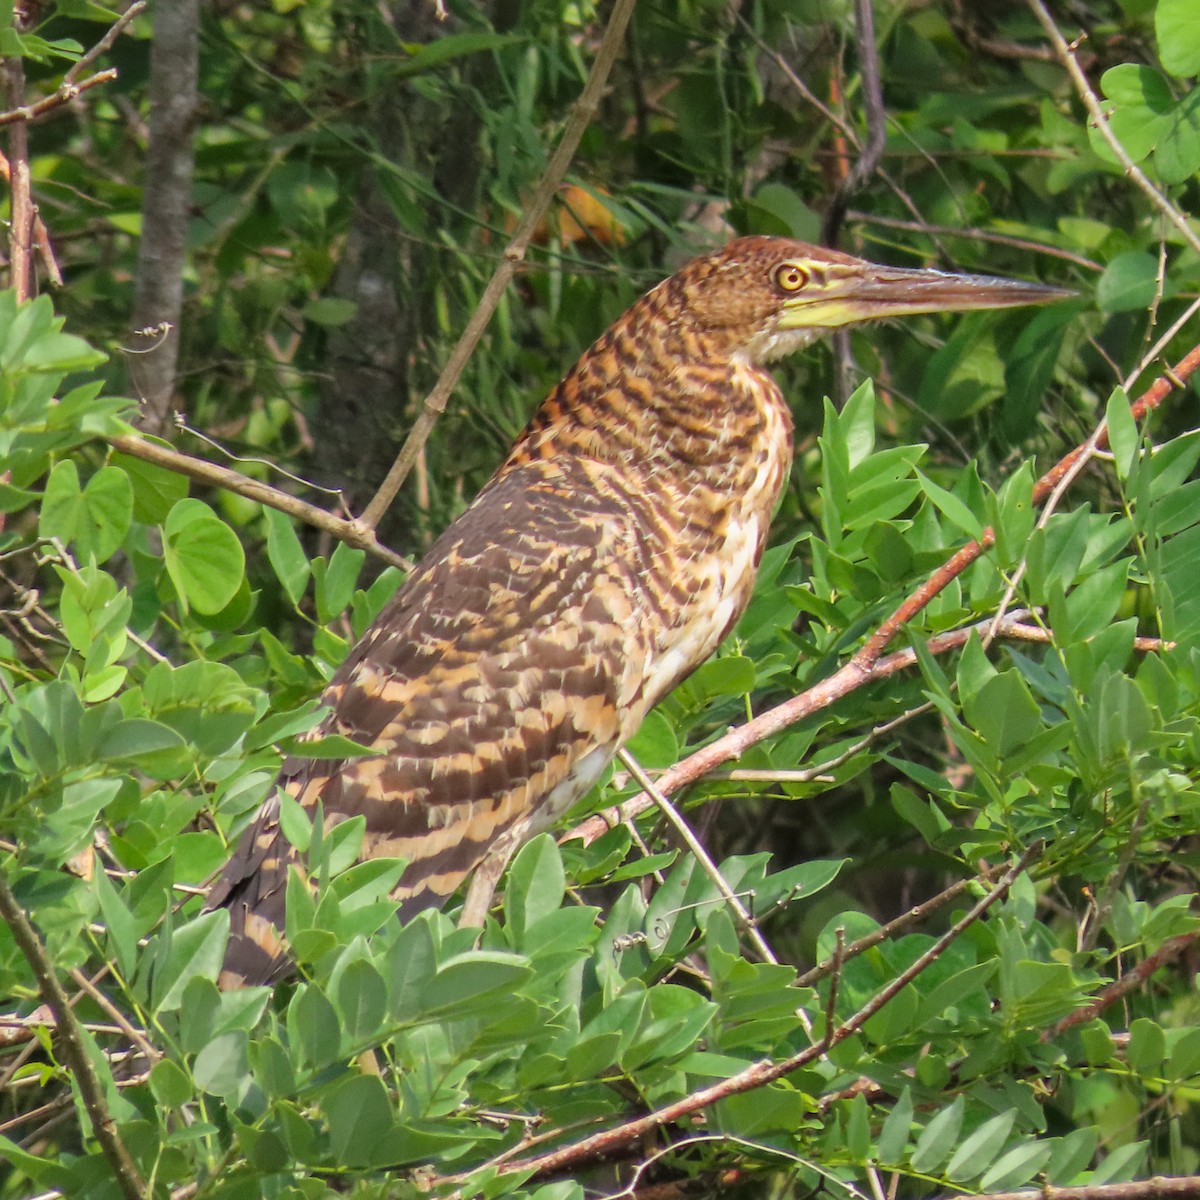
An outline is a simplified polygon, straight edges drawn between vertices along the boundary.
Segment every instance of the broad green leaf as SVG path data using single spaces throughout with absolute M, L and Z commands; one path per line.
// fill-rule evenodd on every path
M 910 1087 L 905 1085 L 898 1099 L 885 1120 L 877 1144 L 877 1154 L 879 1162 L 884 1165 L 898 1165 L 906 1161 L 906 1149 L 911 1131 L 914 1112 L 914 1108 Z
M 287 1012 L 287 1024 L 292 1044 L 300 1047 L 302 1061 L 308 1066 L 318 1069 L 334 1061 L 340 1054 L 342 1030 L 337 1011 L 323 992 L 314 984 L 307 984 L 297 989 Z
M 513 991 L 530 977 L 532 972 L 528 962 L 520 956 L 494 951 L 471 951 L 450 959 L 441 966 L 421 995 L 421 1008 L 426 1015 L 447 1009 L 459 1015 L 466 1011 L 487 1010 L 490 999 L 501 993 Z
M 1137 1018 L 1130 1026 L 1130 1034 L 1127 1054 L 1131 1067 L 1142 1074 L 1153 1077 L 1160 1075 L 1167 1057 L 1167 1044 L 1163 1029 L 1155 1022 L 1146 1018 Z
M 162 950 L 158 956 L 153 977 L 154 1012 L 166 1012 L 180 1007 L 187 982 L 196 977 L 215 979 L 220 968 L 229 932 L 229 912 L 223 909 L 203 913 L 173 931 L 159 935 Z
M 47 482 L 40 518 L 40 533 L 45 538 L 55 537 L 73 546 L 81 563 L 86 564 L 90 558 L 99 563 L 106 561 L 122 543 L 129 529 L 133 513 L 133 491 L 126 473 L 115 466 L 102 467 L 81 490 L 75 462 L 68 459 L 57 464 Z
M 1130 251 L 1116 256 L 1108 263 L 1097 285 L 1096 301 L 1100 308 L 1108 312 L 1121 312 L 1148 309 L 1154 299 L 1158 286 L 1159 267 L 1156 259 L 1143 251 Z
M 179 1065 L 168 1059 L 164 1059 L 154 1064 L 150 1072 L 149 1083 L 156 1100 L 161 1107 L 169 1109 L 179 1108 L 194 1099 L 194 1091 L 191 1081 Z
M 385 983 L 376 968 L 362 958 L 348 964 L 337 980 L 334 998 L 346 1034 L 353 1042 L 364 1042 L 380 1033 L 387 1005 Z
M 309 562 L 290 518 L 275 508 L 264 506 L 264 516 L 268 526 L 267 541 L 268 558 L 285 591 L 293 605 L 298 605 L 304 594 L 311 571 Z
M 249 1073 L 247 1034 L 240 1029 L 219 1034 L 198 1052 L 193 1068 L 193 1075 L 199 1088 L 214 1095 L 225 1097 L 235 1096 L 245 1087 Z
M 343 613 L 353 597 L 354 587 L 365 558 L 365 552 L 339 542 L 328 560 L 320 558 L 312 560 L 311 566 L 313 571 L 318 618 L 323 623 L 328 624 Z
M 180 474 L 131 455 L 114 453 L 110 460 L 113 466 L 123 471 L 130 481 L 133 492 L 133 515 L 138 521 L 148 524 L 162 524 L 173 506 L 188 495 L 188 478 Z
M 1200 27 L 1194 0 L 1158 0 L 1155 10 L 1155 27 L 1161 63 L 1173 75 L 1180 78 L 1200 75 Z
M 351 1076 L 335 1090 L 325 1106 L 325 1113 L 329 1124 L 331 1149 L 338 1166 L 349 1168 L 368 1166 L 375 1161 L 382 1144 L 394 1125 L 394 1114 L 391 1101 L 383 1082 L 376 1074 L 361 1074 Z
M 984 1174 L 978 1185 L 982 1191 L 1013 1189 L 1031 1180 L 1046 1164 L 1052 1153 L 1052 1146 L 1046 1142 L 1030 1141 L 1009 1150 Z
M 533 950 L 524 943 L 526 932 L 541 919 L 561 907 L 565 889 L 565 878 L 561 855 L 553 836 L 542 833 L 523 846 L 514 859 L 508 873 L 504 901 L 506 919 L 518 948 Z
M 1140 438 L 1137 426 L 1133 419 L 1129 402 L 1123 389 L 1117 388 L 1110 396 L 1106 409 L 1106 423 L 1109 445 L 1114 457 L 1118 478 L 1127 479 L 1140 448 Z
M 918 470 L 916 474 L 922 490 L 937 509 L 960 530 L 973 539 L 978 539 L 982 533 L 982 525 L 979 519 L 959 497 L 935 483 Z
M 1016 1118 L 1016 1111 L 1010 1110 L 983 1123 L 961 1143 L 945 1169 L 945 1178 L 955 1182 L 961 1182 L 978 1177 L 988 1169 L 1007 1139 Z
M 960 1094 L 954 1100 L 931 1119 L 919 1138 L 911 1159 L 913 1169 L 922 1174 L 934 1172 L 949 1157 L 956 1144 L 965 1108 L 965 1098 Z
M 193 506 L 200 502 L 184 499 L 173 507 L 164 527 L 163 552 L 167 570 L 186 607 L 192 607 L 202 614 L 217 614 L 235 597 L 243 581 L 245 562 L 242 546 L 231 529 L 202 505 L 203 512 L 198 512 Z

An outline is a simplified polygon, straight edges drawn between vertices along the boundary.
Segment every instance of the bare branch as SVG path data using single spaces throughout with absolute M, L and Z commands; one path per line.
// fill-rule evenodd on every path
M 1006 894 L 1036 852 L 1032 847 L 1010 868 L 987 895 L 982 898 L 929 949 L 834 1030 L 827 1032 L 825 1040 L 783 1060 L 758 1062 L 735 1075 L 634 1120 L 534 1158 L 508 1162 L 500 1168 L 500 1173 L 527 1172 L 537 1176 L 550 1175 L 604 1158 L 619 1147 L 638 1142 L 656 1130 L 729 1097 L 762 1087 L 795 1071 L 822 1057 L 828 1050 L 852 1035 L 925 969 L 944 954 L 946 948 Z
M 118 75 L 117 69 L 109 68 L 68 86 L 60 86 L 56 91 L 31 105 L 18 105 L 0 114 L 0 126 L 16 124 L 26 124 L 74 101 L 79 95 L 95 86 L 115 80 Z
M 365 527 L 360 520 L 342 519 L 317 506 L 308 504 L 287 493 L 232 470 L 173 450 L 136 435 L 128 434 L 107 438 L 114 449 L 212 486 L 223 488 L 293 516 L 353 546 L 361 549 L 404 571 L 412 570 L 412 563 L 379 542 L 372 528 Z
M 0 915 L 12 931 L 14 940 L 33 971 L 43 999 L 53 1013 L 63 1052 L 77 1086 L 97 1139 L 127 1200 L 143 1200 L 147 1192 L 136 1165 L 125 1146 L 114 1121 L 108 1111 L 101 1086 L 90 1059 L 68 998 L 38 936 L 12 892 L 6 874 L 0 870 Z
M 500 299 L 525 256 L 537 228 L 551 202 L 584 133 L 595 114 L 607 80 L 622 43 L 635 0 L 617 0 L 584 87 L 566 123 L 558 145 L 535 191 L 525 206 L 523 216 L 498 265 L 431 392 L 425 398 L 421 410 L 388 475 L 364 511 L 360 521 L 373 531 L 409 474 L 491 318 Z
M 886 116 L 883 103 L 872 0 L 856 0 L 856 25 L 860 75 L 868 138 L 855 164 L 839 185 L 831 200 L 823 222 L 822 241 L 825 245 L 836 246 L 849 201 L 864 185 L 878 167 L 886 144 Z
M 76 87 L 76 81 L 79 75 L 107 52 L 135 18 L 146 9 L 146 0 L 135 0 L 124 13 L 120 15 L 99 41 L 73 64 L 64 77 L 60 89 Z
M 1074 1186 L 1056 1186 L 1044 1183 L 1035 1188 L 1019 1191 L 972 1194 L 972 1200 L 1189 1200 L 1200 1195 L 1200 1176 L 1180 1177 L 1153 1176 L 1147 1179 L 1121 1183 Z
M 28 134 L 25 122 L 15 122 L 9 134 L 9 173 L 11 197 L 11 217 L 9 239 L 10 286 L 16 294 L 18 303 L 30 299 L 33 279 L 32 256 L 34 213 L 28 155 Z M 3 72 L 8 99 L 15 109 L 24 101 L 24 64 L 20 57 L 12 57 L 3 62 Z

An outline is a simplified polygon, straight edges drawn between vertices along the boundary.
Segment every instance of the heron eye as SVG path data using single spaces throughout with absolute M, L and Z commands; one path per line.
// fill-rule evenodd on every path
M 774 282 L 777 288 L 782 292 L 790 294 L 801 290 L 809 281 L 809 274 L 806 270 L 794 263 L 783 263 L 774 270 Z

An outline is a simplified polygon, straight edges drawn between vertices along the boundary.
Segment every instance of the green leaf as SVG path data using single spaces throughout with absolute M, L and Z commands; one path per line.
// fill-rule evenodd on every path
M 147 524 L 162 524 L 173 506 L 188 495 L 188 478 L 178 473 L 130 455 L 114 453 L 110 460 L 113 466 L 123 471 L 130 481 L 133 492 L 133 516 L 140 522 Z
M 914 1109 L 910 1087 L 906 1085 L 884 1122 L 877 1144 L 877 1154 L 879 1162 L 884 1165 L 899 1165 L 905 1162 L 907 1145 L 912 1127 Z
M 371 963 L 357 958 L 348 964 L 338 979 L 334 996 L 344 1031 L 353 1042 L 366 1042 L 379 1034 L 387 1007 L 386 989 L 383 978 Z
M 982 687 L 969 708 L 968 715 L 973 725 L 989 744 L 994 754 L 1001 758 L 1023 745 L 1043 728 L 1040 709 L 1023 678 L 1013 670 L 997 675 Z
M 1141 162 L 1150 154 L 1166 130 L 1173 99 L 1165 80 L 1159 73 L 1146 66 L 1130 64 L 1120 64 L 1105 71 L 1101 78 L 1102 90 L 1110 102 L 1105 107 L 1111 132 L 1133 162 Z M 1099 130 L 1089 123 L 1088 132 L 1092 150 L 1104 161 L 1116 164 L 1118 160 L 1112 148 Z
M 935 483 L 921 472 L 915 471 L 922 490 L 938 510 L 953 524 L 970 537 L 977 540 L 982 535 L 982 525 L 979 519 L 959 497 Z
M 298 988 L 288 1008 L 287 1023 L 292 1043 L 300 1047 L 303 1061 L 306 1065 L 318 1069 L 334 1061 L 340 1055 L 341 1041 L 341 1027 L 337 1012 L 332 1003 L 316 985 L 308 984 Z
M 1198 21 L 1194 0 L 1158 0 L 1155 10 L 1155 28 L 1158 44 L 1160 61 L 1171 74 L 1179 78 L 1200 75 L 1200 25 Z
M 985 1122 L 964 1140 L 955 1152 L 944 1172 L 946 1178 L 955 1182 L 961 1182 L 978 1177 L 988 1169 L 1007 1139 L 1016 1117 L 1016 1110 L 1010 1110 Z
M 339 297 L 323 297 L 311 301 L 303 307 L 302 314 L 306 320 L 325 327 L 334 328 L 347 324 L 356 317 L 359 305 L 351 300 Z
M 1131 1067 L 1145 1076 L 1155 1077 L 1160 1075 L 1167 1057 L 1167 1046 L 1165 1034 L 1161 1026 L 1147 1018 L 1137 1018 L 1130 1026 L 1130 1034 L 1127 1055 Z
M 339 541 L 328 561 L 321 558 L 314 559 L 311 564 L 314 579 L 318 619 L 323 623 L 330 624 L 345 611 L 353 596 L 355 584 L 365 559 L 365 552 Z
M 565 893 L 565 875 L 561 855 L 555 840 L 550 834 L 542 833 L 523 846 L 514 859 L 508 873 L 504 902 L 506 918 L 516 947 L 528 950 L 533 948 L 525 946 L 525 933 L 542 918 L 559 909 Z
M 838 423 L 845 441 L 848 467 L 852 470 L 867 459 L 875 448 L 875 394 L 872 380 L 866 379 L 849 397 L 838 419 Z
M 136 922 L 123 900 L 117 893 L 105 871 L 99 870 L 93 874 L 93 885 L 119 970 L 127 978 L 131 977 L 135 967 L 138 950 L 138 931 Z
M 1030 1141 L 1008 1150 L 983 1176 L 978 1187 L 983 1191 L 1013 1189 L 1029 1181 L 1040 1171 L 1050 1158 L 1053 1148 L 1048 1142 Z
M 268 558 L 293 606 L 297 606 L 304 594 L 311 571 L 310 564 L 290 519 L 283 513 L 272 507 L 264 507 L 264 514 L 268 527 L 267 542 Z
M 184 605 L 193 607 L 201 614 L 218 614 L 236 595 L 243 581 L 245 566 L 244 551 L 235 533 L 200 502 L 186 498 L 175 504 L 165 523 L 163 545 L 165 565 Z
M 955 1147 L 965 1108 L 965 1099 L 960 1093 L 949 1106 L 944 1108 L 933 1117 L 920 1136 L 912 1156 L 911 1163 L 913 1170 L 922 1174 L 931 1173 L 945 1161 Z
M 162 752 L 176 750 L 186 746 L 183 738 L 173 729 L 162 723 L 142 718 L 130 718 L 119 722 L 106 734 L 96 749 L 97 758 L 104 760 L 121 760 L 139 762 Z
M 179 1008 L 188 982 L 196 977 L 215 979 L 221 967 L 229 930 L 229 912 L 225 908 L 200 914 L 178 929 L 166 931 L 157 938 L 160 949 L 156 957 L 153 981 L 153 994 L 157 998 L 152 1009 L 157 1013 Z
M 1130 404 L 1123 389 L 1117 387 L 1111 395 L 1106 408 L 1106 423 L 1109 445 L 1114 457 L 1118 477 L 1122 479 L 1128 478 L 1140 449 L 1140 437 L 1136 423 L 1133 419 Z
M 382 1080 L 375 1074 L 353 1075 L 337 1088 L 325 1106 L 325 1114 L 329 1124 L 331 1152 L 339 1166 L 345 1168 L 365 1167 L 373 1163 L 385 1138 L 391 1133 L 394 1123 L 392 1104 Z
M 128 476 L 117 467 L 107 466 L 100 469 L 81 491 L 76 464 L 70 459 L 57 463 L 47 483 L 39 523 L 41 537 L 55 537 L 67 544 L 73 544 L 82 564 L 93 558 L 98 564 L 106 561 L 120 546 L 129 530 L 133 514 L 133 492 Z
M 179 1108 L 194 1099 L 194 1092 L 191 1081 L 183 1070 L 174 1062 L 165 1058 L 154 1064 L 150 1072 L 149 1085 L 160 1107 L 171 1109 Z
M 233 1030 L 219 1034 L 198 1052 L 193 1068 L 193 1076 L 199 1088 L 214 1095 L 225 1097 L 236 1096 L 245 1086 L 249 1076 L 248 1045 L 247 1034 L 241 1030 Z
M 524 39 L 510 35 L 487 32 L 469 32 L 444 36 L 419 46 L 407 47 L 412 51 L 411 58 L 394 71 L 393 78 L 400 79 L 424 72 L 460 57 L 520 44 Z
M 421 1008 L 425 1015 L 449 1009 L 459 1018 L 467 1012 L 488 1011 L 492 998 L 502 993 L 511 992 L 530 978 L 532 971 L 527 961 L 516 955 L 493 951 L 470 951 L 446 960 L 421 995 Z
M 1097 285 L 1096 300 L 1099 307 L 1108 312 L 1120 312 L 1149 309 L 1159 287 L 1159 265 L 1154 257 L 1142 251 L 1129 251 L 1116 256 L 1106 266 Z

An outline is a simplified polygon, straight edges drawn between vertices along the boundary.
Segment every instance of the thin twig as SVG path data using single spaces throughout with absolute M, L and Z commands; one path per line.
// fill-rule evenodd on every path
M 128 1038 L 146 1058 L 148 1065 L 152 1065 L 164 1056 L 162 1052 L 151 1044 L 143 1031 L 138 1030 L 109 998 L 79 968 L 72 968 L 70 973 L 73 981 L 106 1013 L 112 1018 L 118 1030 Z M 105 967 L 101 973 L 101 977 L 108 971 Z
M 14 941 L 33 971 L 43 999 L 54 1015 L 64 1058 L 68 1064 L 99 1143 L 127 1200 L 143 1200 L 146 1190 L 137 1167 L 125 1146 L 115 1123 L 108 1110 L 100 1083 L 89 1056 L 68 998 L 34 929 L 12 892 L 6 874 L 0 870 L 0 915 L 12 931 Z
M 20 105 L 0 114 L 0 127 L 19 123 L 24 124 L 36 120 L 50 112 L 72 102 L 82 93 L 96 86 L 116 79 L 118 75 L 117 69 L 111 68 L 97 73 L 68 87 L 62 86 L 53 93 L 30 105 Z
M 1200 938 L 1200 930 L 1172 937 L 1156 951 L 1140 961 L 1120 978 L 1104 988 L 1091 1004 L 1069 1013 L 1043 1032 L 1040 1038 L 1041 1042 L 1049 1042 L 1070 1028 L 1090 1021 L 1098 1016 L 1107 1008 L 1140 986 L 1162 966 L 1178 957 Z
M 1136 164 L 1112 130 L 1107 116 L 1076 58 L 1075 52 L 1059 30 L 1052 17 L 1041 0 L 1027 0 L 1029 7 L 1047 34 L 1061 63 L 1074 83 L 1077 94 L 1095 123 L 1095 127 L 1110 147 L 1125 173 L 1163 215 L 1178 231 L 1195 252 L 1200 254 L 1200 238 L 1185 217 L 1154 185 Z
M 990 243 L 1052 256 L 1097 273 L 1103 272 L 1103 265 L 1084 257 L 1048 244 L 1027 239 L 976 228 L 959 228 L 920 221 L 912 221 L 849 209 L 845 215 L 850 221 L 923 234 L 933 237 L 938 236 L 954 237 Z
M 1031 847 L 1003 876 L 992 891 L 982 898 L 921 956 L 818 1043 L 782 1060 L 763 1060 L 730 1077 L 643 1116 L 535 1158 L 510 1161 L 499 1168 L 501 1174 L 526 1171 L 532 1176 L 548 1176 L 604 1158 L 619 1147 L 638 1142 L 656 1130 L 724 1099 L 762 1087 L 793 1072 L 824 1056 L 831 1049 L 854 1034 L 917 976 L 945 953 L 947 947 L 1006 894 L 1037 851 Z
M 688 756 L 657 779 L 657 787 L 665 796 L 739 756 L 743 752 L 862 687 L 915 662 L 914 651 L 906 650 L 881 658 L 889 642 L 939 594 L 995 544 L 995 531 L 989 527 L 975 540 L 955 551 L 884 620 L 854 656 L 832 675 Z M 1200 345 L 1195 346 L 1173 368 L 1167 368 L 1130 408 L 1135 422 L 1158 407 L 1172 390 L 1181 388 L 1200 367 Z M 1108 445 L 1106 424 L 1102 422 L 1087 441 L 1066 454 L 1033 485 L 1032 501 L 1043 505 L 1089 454 Z M 608 812 L 597 814 L 573 829 L 566 837 L 579 837 L 589 844 L 617 823 L 628 821 L 654 803 L 644 792 Z M 943 652 L 956 644 L 944 634 L 930 638 L 925 647 L 933 653 Z M 971 628 L 978 630 L 994 623 L 989 620 Z M 971 629 L 951 632 L 952 639 Z M 1004 622 L 997 633 L 1003 636 Z
M 989 882 L 998 868 L 986 868 L 978 875 L 957 882 L 931 898 L 911 908 L 902 915 L 842 948 L 840 960 L 844 963 L 923 920 L 930 914 L 957 898 L 970 887 Z M 823 979 L 835 969 L 835 959 L 831 957 L 816 965 L 795 981 L 797 987 L 809 987 Z
M 77 77 L 108 51 L 133 20 L 146 9 L 146 0 L 137 0 L 119 17 L 98 42 L 74 63 L 64 76 L 60 89 L 74 86 Z
M 499 263 L 432 390 L 425 398 L 420 411 L 389 473 L 361 516 L 361 524 L 370 531 L 375 528 L 409 474 L 502 297 L 522 261 L 585 132 L 596 112 L 606 83 L 622 42 L 636 0 L 616 0 L 586 83 L 566 123 L 559 142 L 533 194 L 524 207 L 523 216 Z
M 680 836 L 733 913 L 737 922 L 750 939 L 756 950 L 764 961 L 778 965 L 778 960 L 739 897 L 728 884 L 700 841 L 667 798 L 659 791 L 645 771 L 627 749 L 623 748 L 616 755 L 627 768 L 634 779 L 653 799 L 667 820 Z
M 872 0 L 855 0 L 856 27 L 859 68 L 867 129 L 867 139 L 855 164 L 840 184 L 831 200 L 823 222 L 822 243 L 828 246 L 837 246 L 842 223 L 850 200 L 863 186 L 879 166 L 886 143 L 886 115 L 883 102 Z
M 287 493 L 233 470 L 175 451 L 136 435 L 127 434 L 106 439 L 114 449 L 212 486 L 225 489 L 286 513 L 328 533 L 352 546 L 363 550 L 404 571 L 412 570 L 412 562 L 380 543 L 373 529 L 364 525 L 362 521 L 339 518 L 319 507 L 308 504 Z

